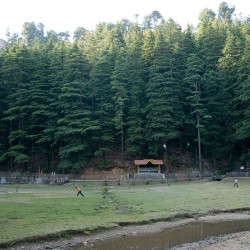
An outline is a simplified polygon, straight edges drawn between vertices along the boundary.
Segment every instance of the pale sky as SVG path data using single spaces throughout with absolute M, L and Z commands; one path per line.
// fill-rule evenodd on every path
M 115 23 L 124 18 L 135 22 L 135 15 L 139 14 L 139 23 L 141 23 L 144 17 L 150 14 L 155 10 L 159 11 L 166 21 L 170 16 L 185 29 L 187 23 L 197 25 L 200 11 L 205 8 L 211 9 L 217 13 L 220 4 L 223 0 L 71 0 L 6 0 L 1 1 L 0 18 L 0 38 L 6 39 L 6 29 L 8 28 L 11 34 L 16 33 L 21 34 L 23 23 L 28 22 L 42 23 L 45 27 L 45 31 L 50 30 L 57 32 L 64 32 L 68 31 L 72 37 L 74 32 L 79 26 L 92 31 L 99 22 L 110 22 Z M 238 16 L 241 12 L 246 18 L 250 13 L 250 0 L 224 0 L 229 6 L 236 6 L 235 14 Z

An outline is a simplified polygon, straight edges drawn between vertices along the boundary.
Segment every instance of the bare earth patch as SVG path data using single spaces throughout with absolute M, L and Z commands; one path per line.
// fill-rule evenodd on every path
M 59 250 L 68 249 L 71 247 L 88 242 L 92 242 L 98 240 L 107 240 L 111 238 L 123 236 L 128 235 L 138 235 L 150 233 L 155 233 L 160 232 L 166 229 L 172 228 L 194 222 L 198 220 L 201 221 L 215 221 L 240 220 L 250 219 L 250 214 L 246 212 L 244 213 L 222 213 L 220 214 L 203 216 L 198 218 L 191 218 L 172 221 L 160 222 L 155 223 L 148 225 L 129 226 L 123 227 L 118 227 L 114 229 L 108 230 L 93 234 L 89 236 L 75 236 L 68 239 L 60 239 L 48 242 L 44 241 L 36 243 L 25 243 L 17 245 L 8 248 L 6 249 L 13 250 L 17 250 L 21 249 L 30 250 L 55 249 Z M 250 249 L 250 231 L 241 232 L 232 234 L 224 235 L 217 237 L 211 237 L 205 240 L 197 242 L 185 244 L 172 249 L 185 250 L 192 250 L 196 249 L 205 250 L 211 250 L 209 249 L 218 250 L 235 249 L 239 250 L 243 249 L 245 250 Z

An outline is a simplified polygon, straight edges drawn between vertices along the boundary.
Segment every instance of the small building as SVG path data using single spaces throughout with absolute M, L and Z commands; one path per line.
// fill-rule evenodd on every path
M 163 165 L 163 160 L 145 159 L 141 160 L 134 160 L 134 164 L 136 165 L 137 169 L 137 173 L 161 173 L 161 169 Z

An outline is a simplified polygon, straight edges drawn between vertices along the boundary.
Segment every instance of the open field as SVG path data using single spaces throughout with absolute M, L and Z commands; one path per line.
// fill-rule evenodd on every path
M 250 208 L 250 178 L 245 178 L 239 179 L 239 188 L 233 188 L 233 178 L 227 178 L 220 181 L 213 182 L 207 179 L 202 180 L 179 182 L 171 182 L 169 187 L 166 183 L 156 184 L 148 184 L 125 186 L 118 186 L 106 187 L 89 183 L 81 183 L 85 197 L 76 197 L 75 184 L 58 186 L 54 185 L 19 185 L 18 190 L 16 185 L 0 185 L 0 246 L 13 242 L 18 242 L 24 239 L 34 240 L 42 238 L 52 239 L 58 236 L 68 237 L 72 234 L 88 234 L 97 229 L 110 228 L 119 225 L 125 225 L 130 223 L 149 222 L 177 217 L 192 217 L 217 211 L 233 211 L 242 208 Z

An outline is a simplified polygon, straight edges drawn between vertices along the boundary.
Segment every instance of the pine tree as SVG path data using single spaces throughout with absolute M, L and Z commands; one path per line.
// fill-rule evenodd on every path
M 52 154 L 47 156 L 52 162 L 51 168 L 54 169 L 54 165 L 59 161 L 58 156 L 58 152 L 62 142 L 62 137 L 58 133 L 58 120 L 63 117 L 63 113 L 60 102 L 59 97 L 61 93 L 61 89 L 62 85 L 65 81 L 66 74 L 65 70 L 65 66 L 67 61 L 67 55 L 69 43 L 65 41 L 60 41 L 55 44 L 51 41 L 45 46 L 48 52 L 48 82 L 50 86 L 50 90 L 46 99 L 46 104 L 48 105 L 47 120 L 46 128 L 43 130 L 41 139 L 38 142 L 47 145 L 47 150 Z
M 223 109 L 224 117 L 225 136 L 224 138 L 225 142 L 224 142 L 227 146 L 227 152 L 229 152 L 229 163 L 231 163 L 233 152 L 237 147 L 237 142 L 234 137 L 234 127 L 233 129 L 235 119 L 234 115 L 235 115 L 233 102 L 232 102 L 236 95 L 236 91 L 238 83 L 237 80 L 238 70 L 239 66 L 239 62 L 243 53 L 244 45 L 244 40 L 242 36 L 237 28 L 233 28 L 228 31 L 226 42 L 222 52 L 223 56 L 219 60 L 219 76 L 223 85 L 223 103 L 224 111 Z
M 113 117 L 113 107 L 111 85 L 111 77 L 114 65 L 114 58 L 112 54 L 108 51 L 98 58 L 92 66 L 91 75 L 91 85 L 90 85 L 92 101 L 91 102 L 92 119 L 96 121 L 100 125 L 100 130 L 96 131 L 95 135 L 93 138 L 93 145 L 95 149 L 94 155 L 98 156 L 103 156 L 105 159 L 105 161 L 108 161 L 107 153 L 111 151 L 113 146 L 114 140 L 114 125 L 112 121 Z
M 31 155 L 32 161 L 32 166 L 39 164 L 35 162 L 34 157 L 40 155 L 38 156 L 45 160 L 38 162 L 48 169 L 51 169 L 50 162 L 50 156 L 51 148 L 45 140 L 42 144 L 44 134 L 44 130 L 47 129 L 48 120 L 49 104 L 49 98 L 51 89 L 51 85 L 48 81 L 48 65 L 49 63 L 47 47 L 39 40 L 34 42 L 30 49 L 31 56 L 30 59 L 30 85 L 29 89 L 30 103 L 31 115 L 29 125 L 27 138 L 29 139 L 29 150 Z M 36 170 L 38 167 L 36 165 Z
M 248 33 L 245 37 L 246 37 L 246 43 L 245 47 L 244 52 L 239 63 L 239 68 L 237 82 L 237 86 L 235 92 L 235 96 L 232 101 L 234 122 L 232 126 L 234 132 L 232 136 L 241 144 L 241 153 L 240 159 L 242 164 L 244 165 L 246 164 L 246 160 L 250 159 L 250 122 L 249 124 L 250 118 L 250 74 L 249 76 L 250 68 L 249 69 L 250 61 L 250 37 Z
M 27 85 L 29 81 L 28 76 L 28 61 L 29 57 L 28 52 L 26 47 L 23 43 L 19 43 L 8 49 L 5 57 L 3 69 L 5 74 L 3 81 L 10 86 L 8 86 L 10 93 L 8 97 L 9 103 L 7 110 L 3 113 L 5 113 L 4 121 L 8 121 L 10 126 L 9 135 L 9 146 L 7 151 L 1 156 L 0 161 L 10 160 L 11 170 L 16 164 L 21 167 L 21 171 L 24 170 L 25 164 L 29 161 L 29 157 L 27 154 L 27 150 L 26 146 L 27 140 L 27 126 L 29 119 L 29 97 L 27 94 Z
M 193 123 L 193 117 L 189 115 L 192 112 L 188 98 L 190 95 L 190 86 L 185 81 L 185 79 L 182 79 L 181 81 L 179 102 L 181 103 L 182 111 L 183 111 L 182 115 L 181 124 L 181 135 L 180 133 L 181 139 L 181 149 L 182 153 L 184 148 L 185 150 L 188 144 L 192 150 L 193 146 L 193 138 L 196 138 L 196 131 L 195 127 Z M 182 61 L 183 68 L 184 72 L 180 74 L 184 76 L 185 76 L 185 71 L 187 67 L 188 59 L 191 55 L 198 51 L 197 50 L 197 44 L 195 35 L 194 30 L 192 26 L 188 26 L 186 30 L 184 30 L 183 34 L 183 38 L 181 43 Z
M 185 77 L 184 81 L 190 86 L 190 95 L 188 99 L 189 99 L 192 110 L 191 114 L 189 115 L 195 115 L 194 125 L 196 126 L 197 132 L 197 145 L 199 160 L 199 168 L 200 174 L 202 177 L 201 148 L 201 133 L 203 129 L 204 131 L 204 125 L 202 125 L 202 122 L 204 122 L 205 114 L 204 106 L 202 102 L 202 85 L 201 87 L 202 80 L 202 76 L 204 72 L 203 63 L 199 57 L 195 54 L 191 54 L 189 58 L 188 59 Z
M 60 162 L 59 167 L 63 169 L 69 169 L 83 167 L 87 159 L 91 154 L 91 148 L 89 147 L 92 135 L 98 127 L 91 119 L 91 114 L 89 105 L 89 92 L 88 88 L 89 78 L 89 66 L 84 56 L 77 45 L 73 43 L 72 47 L 68 48 L 65 55 L 67 59 L 64 64 L 64 78 L 60 86 L 60 92 L 58 97 L 60 110 L 61 114 L 57 121 L 57 130 L 55 134 L 56 139 L 60 144 L 59 150 Z
M 200 25 L 204 28 L 198 32 L 198 52 L 200 57 L 204 63 L 204 73 L 202 81 L 202 91 L 204 104 L 207 112 L 213 119 L 206 120 L 206 131 L 203 132 L 203 140 L 204 156 L 211 158 L 215 167 L 216 161 L 222 157 L 223 157 L 224 150 L 222 136 L 224 132 L 223 120 L 223 116 L 221 114 L 223 107 L 221 87 L 221 82 L 220 84 L 217 65 L 219 59 L 222 55 L 222 50 L 225 42 L 226 36 L 226 30 L 224 25 L 221 20 L 213 18 L 209 19 L 207 24 Z M 207 22 L 205 19 L 203 22 Z
M 114 69 L 112 77 L 112 89 L 114 105 L 114 109 L 115 113 L 113 121 L 115 126 L 117 143 L 120 145 L 121 151 L 121 159 L 123 165 L 124 155 L 124 145 L 125 125 L 126 127 L 125 121 L 126 123 L 125 118 L 127 114 L 128 87 L 127 84 L 128 84 L 127 73 L 126 69 L 127 65 L 125 50 L 121 49 L 119 54 L 116 60 Z
M 126 45 L 126 59 L 128 63 L 126 68 L 127 72 L 128 86 L 128 113 L 126 119 L 127 128 L 126 133 L 126 151 L 128 155 L 135 156 L 142 156 L 146 150 L 144 148 L 145 140 L 143 136 L 144 132 L 143 130 L 143 126 L 145 119 L 145 108 L 146 101 L 144 97 L 146 92 L 146 86 L 144 82 L 145 76 L 145 70 L 142 58 L 142 33 L 138 25 L 134 24 L 126 35 L 125 37 Z
M 148 154 L 151 156 L 155 156 L 159 157 L 162 151 L 162 146 L 164 142 L 167 145 L 172 140 L 178 137 L 178 120 L 175 119 L 175 113 L 177 106 L 175 106 L 178 97 L 177 96 L 175 91 L 178 84 L 178 80 L 176 76 L 176 68 L 173 59 L 171 48 L 171 44 L 169 45 L 164 38 L 164 34 L 160 27 L 156 29 L 156 35 L 153 59 L 150 69 L 149 80 L 147 88 L 147 101 L 148 99 L 147 109 L 145 134 L 148 146 Z
M 7 151 L 8 145 L 8 122 L 4 122 L 3 120 L 4 116 L 4 111 L 7 110 L 8 105 L 6 97 L 9 95 L 8 89 L 5 83 L 4 82 L 4 69 L 3 71 L 4 58 L 5 54 L 0 52 L 0 155 L 2 155 Z

